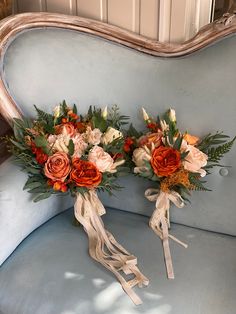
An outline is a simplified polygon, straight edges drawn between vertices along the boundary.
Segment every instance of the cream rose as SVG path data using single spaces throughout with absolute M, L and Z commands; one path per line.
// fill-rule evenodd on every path
M 133 153 L 133 155 L 132 159 L 136 166 L 134 169 L 134 173 L 138 173 L 148 171 L 148 170 L 145 166 L 145 161 L 150 161 L 151 159 L 151 155 L 149 150 L 144 148 L 136 148 Z
M 208 157 L 205 153 L 202 152 L 197 148 L 191 145 L 187 145 L 185 141 L 182 145 L 181 150 L 187 151 L 189 152 L 184 161 L 183 162 L 184 169 L 194 173 L 199 173 L 203 178 L 206 174 L 206 171 L 203 169 L 201 168 L 207 165 L 207 161 Z
M 70 139 L 70 135 L 60 134 L 58 135 L 49 135 L 48 139 L 47 140 L 53 152 L 61 152 L 68 153 L 68 147 Z
M 136 148 L 133 153 L 133 157 L 132 159 L 136 166 L 141 167 L 145 165 L 145 161 L 150 161 L 151 159 L 150 153 L 149 155 L 148 152 L 143 148 Z
M 88 145 L 84 140 L 81 134 L 76 134 L 72 139 L 72 140 L 74 144 L 74 152 L 73 157 L 78 157 L 80 158 L 83 154 L 86 149 L 87 149 Z
M 111 156 L 103 150 L 103 148 L 98 146 L 94 146 L 89 153 L 88 157 L 88 161 L 93 162 L 96 166 L 100 172 L 111 172 L 112 167 L 114 162 Z
M 85 141 L 90 144 L 95 145 L 96 145 L 100 144 L 102 135 L 102 132 L 97 128 L 96 128 L 92 130 L 91 127 L 87 127 L 86 131 L 83 136 Z
M 102 143 L 106 145 L 110 143 L 119 138 L 122 138 L 123 136 L 121 132 L 114 128 L 111 127 L 110 126 L 102 137 Z

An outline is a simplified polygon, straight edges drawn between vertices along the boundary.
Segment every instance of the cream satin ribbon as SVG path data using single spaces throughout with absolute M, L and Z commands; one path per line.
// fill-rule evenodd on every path
M 173 236 L 169 234 L 168 229 L 170 226 L 169 212 L 170 206 L 170 202 L 172 202 L 179 208 L 184 207 L 184 202 L 181 196 L 177 192 L 173 191 L 169 193 L 164 192 L 157 189 L 150 188 L 145 191 L 145 196 L 149 201 L 156 202 L 156 208 L 153 213 L 149 221 L 149 225 L 158 236 L 162 239 L 163 243 L 163 247 L 166 267 L 167 271 L 167 275 L 169 279 L 174 279 L 174 274 L 169 244 L 169 238 L 170 238 L 186 248 L 187 248 L 187 245 L 179 240 Z
M 148 285 L 149 281 L 140 271 L 137 266 L 137 258 L 126 251 L 104 227 L 104 225 L 100 216 L 106 212 L 104 207 L 99 199 L 95 190 L 91 190 L 83 195 L 77 193 L 74 208 L 76 218 L 83 226 L 89 238 L 89 250 L 90 256 L 112 272 L 117 278 L 121 284 L 124 290 L 136 305 L 143 303 L 137 295 L 132 289 L 136 284 L 140 287 Z M 128 281 L 122 276 L 121 271 L 126 275 L 133 275 L 133 278 Z

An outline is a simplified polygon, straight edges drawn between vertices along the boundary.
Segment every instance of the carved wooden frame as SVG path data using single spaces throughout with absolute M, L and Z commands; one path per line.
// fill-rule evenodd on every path
M 59 14 L 43 13 L 26 13 L 9 17 L 0 22 L 0 64 L 2 61 L 5 47 L 10 40 L 18 33 L 24 30 L 40 27 L 54 27 L 68 29 L 94 35 L 150 55 L 168 58 L 185 56 L 205 47 L 227 36 L 236 32 L 236 14 L 227 13 L 220 19 L 206 26 L 199 31 L 195 37 L 181 44 L 168 44 L 149 39 L 118 27 L 110 25 L 97 21 L 76 16 L 72 16 Z M 12 118 L 21 116 L 21 112 L 8 92 L 4 84 L 2 77 L 2 73 L 0 73 L 0 112 L 7 121 L 11 124 Z

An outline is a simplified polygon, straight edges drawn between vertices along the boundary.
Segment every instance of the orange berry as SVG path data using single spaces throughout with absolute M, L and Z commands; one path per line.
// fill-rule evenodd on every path
M 67 192 L 68 188 L 65 184 L 62 184 L 61 187 L 60 191 L 61 190 L 63 192 Z
M 54 190 L 59 191 L 61 188 L 61 183 L 57 181 L 57 182 L 54 183 L 53 188 Z

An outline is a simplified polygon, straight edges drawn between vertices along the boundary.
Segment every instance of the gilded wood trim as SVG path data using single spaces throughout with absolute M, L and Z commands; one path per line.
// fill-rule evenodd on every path
M 73 16 L 59 14 L 45 13 L 25 13 L 6 18 L 0 24 L 0 60 L 2 60 L 4 52 L 4 48 L 10 39 L 23 30 L 41 27 L 54 27 L 74 30 L 94 35 L 139 51 L 150 55 L 168 58 L 185 56 L 190 54 L 213 43 L 218 40 L 236 32 L 236 14 L 226 14 L 219 20 L 206 26 L 199 31 L 197 35 L 190 40 L 180 44 L 173 44 L 163 43 L 149 39 L 126 30 L 94 20 Z M 0 111 L 7 121 L 11 122 L 12 117 L 21 115 L 20 109 L 16 105 L 4 85 L 2 78 L 0 76 Z

